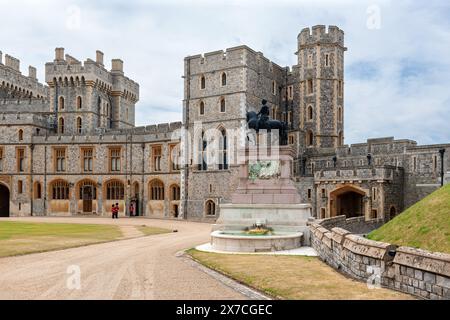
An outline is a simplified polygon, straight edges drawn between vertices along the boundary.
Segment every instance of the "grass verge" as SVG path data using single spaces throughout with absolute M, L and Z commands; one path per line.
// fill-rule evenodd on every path
M 122 234 L 118 226 L 104 225 L 78 224 L 50 223 L 30 223 L 7 221 L 0 221 L 0 257 L 4 257 L 57 250 L 116 240 L 121 238 Z
M 411 296 L 383 288 L 377 289 L 369 289 L 367 284 L 350 279 L 339 273 L 315 257 L 258 255 L 232 255 L 207 253 L 192 249 L 187 252 L 193 259 L 207 267 L 226 275 L 240 282 L 276 298 L 294 300 L 398 300 L 413 299 Z

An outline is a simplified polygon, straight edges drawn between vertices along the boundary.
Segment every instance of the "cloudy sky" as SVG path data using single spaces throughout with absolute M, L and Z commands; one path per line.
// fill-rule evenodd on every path
M 44 81 L 44 63 L 53 60 L 55 47 L 64 46 L 67 53 L 83 61 L 87 58 L 95 59 L 95 49 L 104 51 L 107 69 L 112 58 L 122 58 L 125 63 L 125 73 L 141 85 L 141 99 L 137 106 L 137 125 L 180 120 L 183 95 L 183 60 L 185 56 L 246 44 L 282 66 L 295 64 L 296 38 L 302 28 L 318 24 L 337 25 L 346 32 L 346 62 L 345 123 L 346 143 L 357 143 L 371 137 L 390 136 L 413 139 L 422 144 L 450 142 L 450 6 L 447 0 L 410 1 L 404 0 L 365 1 L 287 0 L 268 1 L 174 0 L 154 1 L 132 0 L 123 1 L 109 0 L 35 1 L 15 0 L 0 0 L 1 15 L 0 24 L 0 50 L 21 59 L 21 69 L 25 73 L 29 64 L 38 67 L 38 78 Z

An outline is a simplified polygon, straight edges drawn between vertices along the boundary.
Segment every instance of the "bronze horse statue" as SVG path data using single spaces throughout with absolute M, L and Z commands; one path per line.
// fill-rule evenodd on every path
M 288 127 L 286 123 L 281 121 L 277 120 L 270 119 L 269 114 L 269 110 L 267 106 L 267 101 L 263 99 L 262 104 L 263 104 L 260 112 L 258 113 L 251 111 L 247 113 L 247 123 L 249 129 L 254 129 L 258 134 L 260 129 L 267 130 L 267 132 L 271 132 L 273 130 L 279 130 L 280 138 L 280 145 L 288 145 Z

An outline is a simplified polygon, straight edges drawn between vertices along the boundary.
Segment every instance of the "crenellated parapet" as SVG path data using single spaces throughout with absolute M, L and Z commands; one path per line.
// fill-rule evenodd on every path
M 139 84 L 125 76 L 123 70 L 123 61 L 119 59 L 112 59 L 112 68 L 109 72 L 104 65 L 104 54 L 100 51 L 96 51 L 96 60 L 88 59 L 83 63 L 77 59 L 69 55 L 64 55 L 64 48 L 55 48 L 55 60 L 46 64 L 46 81 L 51 88 L 57 85 L 65 86 L 74 85 L 83 85 L 92 87 L 107 94 L 115 96 L 120 96 L 135 104 L 139 99 Z
M 320 44 L 323 45 L 331 44 L 336 45 L 336 44 L 344 48 L 344 31 L 335 26 L 329 26 L 328 28 L 324 25 L 317 25 L 310 28 L 304 28 L 298 36 L 298 43 L 299 49 L 301 49 L 308 46 Z
M 28 76 L 23 75 L 20 70 L 20 60 L 7 54 L 5 55 L 4 64 L 3 61 L 3 55 L 0 50 L 0 98 L 48 98 L 48 89 L 45 85 L 38 82 L 36 68 L 32 66 L 29 66 L 28 71 Z
M 245 45 L 238 46 L 224 49 L 186 57 L 185 61 L 190 61 L 191 73 L 193 75 L 200 73 L 212 72 L 218 70 L 227 69 L 235 67 L 251 66 L 259 65 L 260 68 L 270 70 L 274 69 L 281 72 L 285 70 L 284 68 L 266 58 L 261 52 L 258 52 Z

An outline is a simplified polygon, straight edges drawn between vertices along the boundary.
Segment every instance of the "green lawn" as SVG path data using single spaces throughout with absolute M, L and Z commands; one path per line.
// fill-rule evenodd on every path
M 29 223 L 6 221 L 0 221 L 0 257 L 19 255 L 40 252 L 63 249 L 97 243 L 112 241 L 121 238 L 122 234 L 118 226 L 81 224 L 47 223 Z
M 450 185 L 446 185 L 414 205 L 398 216 L 380 228 L 370 233 L 368 237 L 373 240 L 387 242 L 399 245 L 420 248 L 432 251 L 450 253 Z
M 414 299 L 410 296 L 386 289 L 369 289 L 366 283 L 361 282 L 350 279 L 339 273 L 315 257 L 259 255 L 234 255 L 207 253 L 189 249 L 188 254 L 203 265 L 220 272 L 238 281 L 275 297 L 283 299 L 298 300 L 364 300 L 368 299 L 379 300 L 393 300 Z

